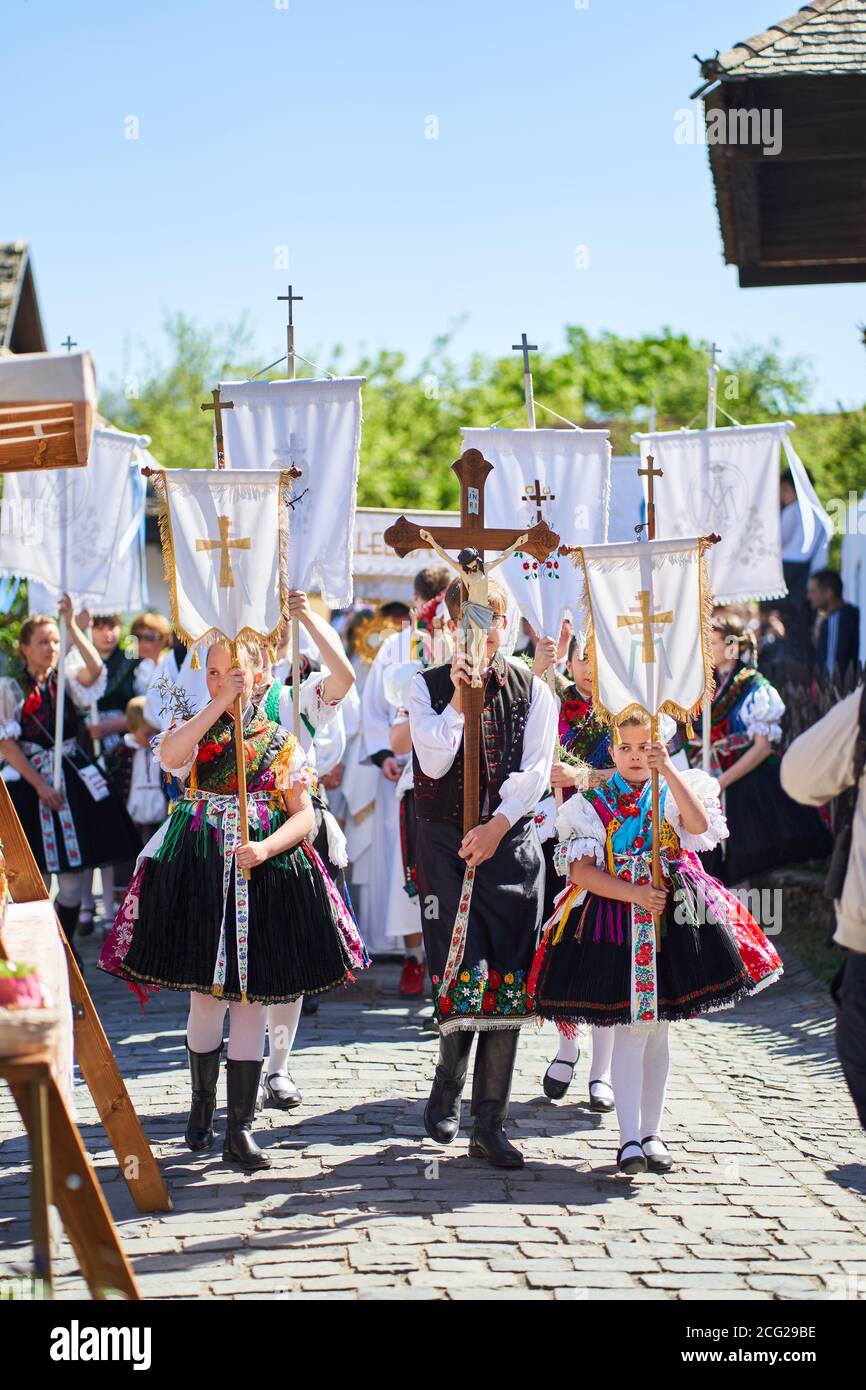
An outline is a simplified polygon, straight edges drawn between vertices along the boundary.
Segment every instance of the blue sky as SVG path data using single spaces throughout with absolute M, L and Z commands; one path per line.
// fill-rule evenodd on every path
M 282 351 L 286 273 L 274 260 L 287 246 L 292 280 L 306 299 L 296 309 L 298 350 L 332 345 L 402 348 L 416 362 L 434 335 L 465 314 L 453 348 L 457 356 L 506 351 L 524 329 L 548 350 L 561 348 L 565 323 L 634 334 L 667 324 L 727 347 L 777 338 L 784 354 L 805 354 L 815 363 L 817 407 L 862 403 L 866 360 L 855 327 L 866 315 L 864 285 L 740 291 L 735 269 L 724 267 L 705 147 L 674 143 L 675 115 L 700 81 L 693 54 L 725 49 L 794 11 L 797 0 L 589 0 L 585 8 L 562 0 L 140 0 L 139 4 L 102 0 L 6 0 L 0 239 L 29 239 L 50 343 L 55 348 L 68 333 L 94 352 L 101 381 L 116 379 L 162 347 L 161 323 L 180 309 L 206 323 L 249 313 L 262 364 Z M 574 265 L 578 246 L 587 248 L 588 268 Z M 138 120 L 138 139 L 125 138 L 131 116 Z

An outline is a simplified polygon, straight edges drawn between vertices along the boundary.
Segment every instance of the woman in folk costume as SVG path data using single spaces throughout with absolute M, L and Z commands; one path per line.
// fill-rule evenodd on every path
M 34 615 L 23 623 L 19 639 L 21 669 L 0 694 L 0 760 L 6 763 L 3 776 L 25 834 L 48 887 L 51 873 L 57 874 L 59 887 L 55 907 L 66 937 L 72 943 L 76 931 L 84 884 L 84 872 L 108 861 L 134 858 L 141 843 L 121 801 L 114 795 L 92 758 L 82 712 L 89 709 L 105 687 L 105 667 L 97 651 L 82 633 L 74 617 L 71 599 L 64 595 L 59 607 L 61 620 L 65 622 L 70 643 L 81 663 L 73 669 L 71 652 L 65 672 L 66 694 L 63 717 L 62 772 L 59 790 L 54 790 L 53 777 L 60 641 L 57 623 L 50 616 Z
M 312 609 L 306 592 L 298 590 L 288 593 L 289 608 L 280 646 L 262 684 L 260 707 L 269 718 L 290 730 L 294 725 L 294 700 L 290 643 L 291 617 L 308 633 L 326 669 L 313 670 L 307 657 L 302 656 L 302 680 L 299 688 L 300 742 L 308 761 L 321 778 L 341 757 L 337 739 L 329 738 L 341 724 L 339 710 L 356 677 L 336 632 Z M 302 1104 L 302 1096 L 288 1067 L 304 1001 L 300 997 L 292 1002 L 269 1005 L 267 1012 L 268 1052 L 263 1099 L 276 1108 L 290 1110 Z M 344 835 L 329 809 L 320 781 L 310 790 L 316 822 L 312 842 L 351 913 L 352 909 L 344 874 L 348 862 Z M 319 755 L 333 744 L 336 757 Z
M 250 700 L 262 677 L 261 649 L 238 643 L 240 667 L 232 667 L 228 646 L 217 642 L 208 651 L 206 674 L 210 702 L 201 712 L 158 738 L 160 759 L 166 770 L 187 782 L 184 797 L 143 853 L 143 862 L 100 958 L 100 967 L 141 986 L 191 991 L 187 1038 L 193 1093 L 185 1140 L 193 1151 L 209 1149 L 214 1143 L 213 1121 L 225 1011 L 230 1014 L 227 1074 L 227 1128 L 222 1157 L 249 1170 L 270 1166 L 251 1134 L 263 1059 L 267 1004 L 293 1001 L 353 980 L 352 968 L 363 968 L 363 952 L 354 924 L 309 840 L 316 822 L 308 791 L 313 777 L 297 740 Z M 239 694 L 242 701 L 250 842 L 241 846 L 232 705 Z
M 473 1033 L 478 1033 L 471 1106 L 474 1124 L 469 1152 L 496 1167 L 521 1168 L 523 1157 L 504 1132 L 520 1027 L 534 1016 L 527 980 L 542 903 L 544 865 L 533 818 L 540 795 L 549 782 L 557 715 L 550 691 L 522 662 L 505 660 L 500 647 L 508 621 L 505 592 L 491 582 L 488 593 L 491 615 L 480 672 L 483 692 L 480 774 L 481 803 L 478 825 L 463 833 L 464 725 L 461 694 L 479 668 L 465 651 L 456 651 L 450 663 L 432 667 L 414 676 L 409 699 L 417 822 L 417 881 L 424 910 L 422 925 L 440 1032 L 438 1064 L 424 1116 L 425 1131 L 440 1145 L 456 1139 Z M 445 601 L 453 621 L 460 619 L 462 583 L 458 578 L 448 588 Z M 476 869 L 467 912 L 463 892 L 467 867 Z
M 776 689 L 754 668 L 755 638 L 736 614 L 722 614 L 713 619 L 711 635 L 716 687 L 712 703 L 711 738 L 711 768 L 722 794 L 730 839 L 705 862 L 706 869 L 730 886 L 787 864 L 826 857 L 832 850 L 831 834 L 817 810 L 795 803 L 781 788 L 779 743 L 785 706 Z M 701 762 L 701 723 L 698 719 L 686 752 L 693 767 Z
M 651 743 L 649 722 L 635 716 L 620 723 L 611 752 L 616 771 L 605 784 L 577 794 L 562 806 L 557 819 L 559 864 L 569 880 L 542 935 L 529 982 L 538 1014 L 569 1030 L 584 1022 L 613 1030 L 612 1079 L 621 1140 L 617 1160 L 621 1172 L 668 1171 L 674 1162 L 660 1134 L 669 1064 L 668 1024 L 726 1007 L 777 979 L 783 969 L 778 954 L 741 903 L 705 871 L 695 852 L 714 848 L 727 834 L 715 781 L 699 770 L 676 771 L 664 742 Z M 659 771 L 661 888 L 652 887 L 652 818 L 651 771 Z M 652 913 L 661 916 L 660 936 L 657 940 Z
M 562 791 L 563 803 L 575 794 L 577 789 L 601 780 L 600 769 L 605 779 L 609 775 L 611 730 L 594 712 L 592 700 L 592 664 L 585 630 L 572 633 L 567 650 L 567 664 L 570 681 L 562 693 L 558 721 L 559 748 L 569 760 L 555 759 L 551 771 L 551 787 Z M 589 1090 L 590 1110 L 605 1114 L 614 1108 L 611 1072 L 613 1037 L 611 1030 L 593 1027 Z M 556 803 L 552 792 L 539 805 L 536 818 L 545 859 L 544 921 L 550 918 L 562 883 L 554 862 L 556 846 Z M 580 1054 L 580 1036 L 577 1030 L 560 1031 L 558 1052 L 543 1077 L 543 1090 L 550 1099 L 560 1100 L 567 1094 Z M 539 669 L 537 652 L 534 669 L 540 676 L 546 668 Z

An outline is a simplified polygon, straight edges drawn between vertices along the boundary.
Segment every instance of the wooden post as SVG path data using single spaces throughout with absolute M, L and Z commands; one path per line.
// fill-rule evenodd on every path
M 75 1056 L 137 1209 L 144 1212 L 171 1211 L 172 1204 L 164 1181 L 143 1131 L 89 993 L 56 916 L 56 927 L 64 943 L 69 973 L 70 998 L 75 1016 Z M 10 892 L 13 902 L 47 901 L 49 895 L 4 783 L 0 778 L 0 838 L 3 842 Z M 0 958 L 6 957 L 0 941 Z
M 660 794 L 658 769 L 651 770 L 652 880 L 653 886 L 657 888 L 662 886 L 660 862 Z M 662 470 L 655 470 L 653 455 L 647 455 L 647 468 L 638 470 L 639 475 L 647 477 L 647 524 L 648 540 L 656 539 L 656 523 L 654 493 L 654 480 L 656 476 L 662 476 Z M 661 952 L 661 916 L 653 913 L 657 952 Z M 651 742 L 657 742 L 659 735 L 659 722 L 657 717 L 652 717 L 650 722 Z
M 712 700 L 709 692 L 705 692 L 702 705 L 701 727 L 702 743 L 702 768 L 705 773 L 710 773 L 712 706 Z M 717 378 L 719 369 L 716 363 L 717 345 L 713 342 L 711 347 L 710 364 L 708 371 L 707 428 L 713 430 L 716 426 L 716 398 Z
M 234 706 L 234 728 L 237 778 L 237 792 L 239 800 L 241 843 L 246 845 L 249 841 L 249 828 L 243 728 L 243 717 L 242 696 L 237 695 Z M 230 647 L 232 666 L 239 666 L 239 658 L 237 642 L 231 642 Z M 247 881 L 250 877 L 250 870 L 243 869 L 243 876 Z
M 529 361 L 529 352 L 538 350 L 537 345 L 528 344 L 527 333 L 521 334 L 521 343 L 512 345 L 512 351 L 520 351 L 523 356 L 524 378 L 524 392 L 528 429 L 536 430 L 536 422 L 533 381 Z M 544 677 L 555 705 L 558 710 L 554 663 L 546 671 Z M 548 496 L 549 488 L 542 495 L 538 479 L 535 484 L 536 520 L 542 521 L 540 506 L 543 495 Z M 563 790 L 555 787 L 554 796 L 557 809 L 563 804 Z M 560 753 L 558 729 L 554 735 L 554 758 L 558 760 Z M 524 492 L 529 493 L 528 485 Z M 558 643 L 559 634 L 555 636 Z M 533 500 L 527 496 L 525 500 Z

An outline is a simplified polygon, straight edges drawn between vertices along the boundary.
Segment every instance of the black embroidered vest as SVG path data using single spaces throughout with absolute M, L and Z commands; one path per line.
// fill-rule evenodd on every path
M 493 815 L 500 802 L 502 785 L 508 776 L 519 769 L 522 761 L 524 732 L 532 695 L 532 673 L 529 667 L 496 656 L 486 677 L 481 727 L 480 802 L 483 807 L 487 793 L 489 815 Z M 447 822 L 463 827 L 463 772 L 464 752 L 462 740 L 448 773 L 438 779 L 429 777 L 422 771 L 417 754 L 413 749 L 414 795 L 416 813 L 420 820 Z M 454 696 L 449 663 L 420 672 L 430 692 L 431 708 L 440 715 Z

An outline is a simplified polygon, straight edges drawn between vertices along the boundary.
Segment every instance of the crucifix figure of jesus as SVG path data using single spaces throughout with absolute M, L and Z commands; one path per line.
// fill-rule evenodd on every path
M 418 533 L 444 561 L 461 576 L 466 593 L 461 612 L 461 629 L 466 650 L 471 662 L 471 685 L 477 688 L 482 686 L 481 674 L 487 638 L 495 616 L 489 602 L 489 573 L 524 545 L 529 536 L 524 533 L 495 560 L 486 565 L 481 551 L 471 547 L 463 548 L 454 560 L 429 532 L 423 529 Z
M 220 551 L 219 588 L 234 588 L 234 576 L 231 561 L 231 549 L 251 549 L 251 538 L 229 539 L 231 520 L 227 514 L 218 516 L 220 535 L 219 539 L 196 539 L 196 551 Z
M 484 551 L 513 552 L 517 547 L 541 562 L 559 545 L 559 537 L 543 520 L 525 531 L 484 525 L 484 487 L 492 466 L 477 449 L 469 449 L 451 466 L 460 483 L 460 523 L 456 526 L 430 526 L 422 535 L 422 529 L 403 515 L 384 532 L 384 541 L 402 557 L 416 550 L 431 547 L 442 553 L 439 547 L 475 552 L 484 566 Z M 477 824 L 480 812 L 479 779 L 480 725 L 484 694 L 481 682 L 463 688 L 464 740 L 464 827 L 467 832 Z M 476 563 L 465 567 L 445 554 L 450 567 L 460 570 L 466 589 L 464 608 L 471 608 L 463 618 L 464 631 L 472 624 L 471 606 L 476 603 L 489 610 L 487 580 L 492 564 L 479 570 Z M 483 652 L 483 645 L 479 636 L 479 649 Z

